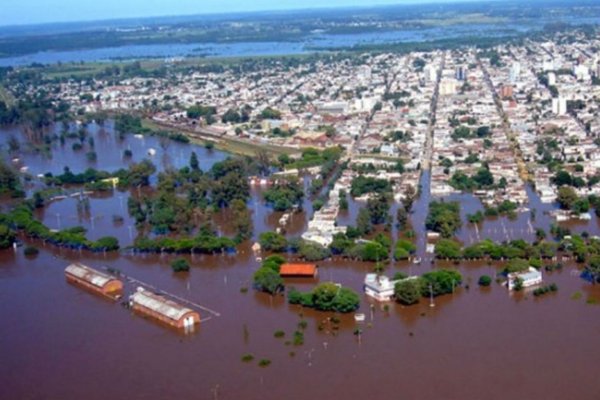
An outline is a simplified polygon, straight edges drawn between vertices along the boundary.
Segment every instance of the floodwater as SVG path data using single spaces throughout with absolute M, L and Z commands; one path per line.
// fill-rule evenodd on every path
M 600 333 L 600 306 L 585 303 L 588 298 L 600 300 L 600 285 L 594 286 L 581 279 L 573 264 L 560 271 L 545 274 L 545 283 L 557 283 L 560 291 L 537 299 L 527 292 L 514 295 L 498 284 L 482 290 L 475 283 L 481 274 L 494 275 L 499 267 L 482 263 L 458 264 L 466 283 L 453 294 L 437 298 L 432 308 L 426 298 L 412 308 L 389 303 L 389 310 L 361 295 L 361 310 L 368 321 L 358 326 L 351 316 L 342 316 L 339 324 L 325 321 L 330 315 L 288 305 L 283 296 L 272 297 L 251 290 L 252 273 L 259 267 L 246 242 L 236 255 L 186 256 L 192 264 L 191 272 L 175 275 L 169 267 L 172 255 L 95 254 L 66 250 L 34 242 L 42 251 L 36 258 L 26 258 L 21 249 L 0 251 L 0 398 L 5 399 L 252 399 L 379 399 L 396 397 L 414 399 L 599 399 L 600 391 L 596 382 L 600 352 L 596 343 Z M 130 312 L 118 303 L 112 303 L 66 283 L 63 270 L 68 263 L 76 259 L 96 268 L 108 267 L 218 312 L 219 316 L 200 310 L 202 318 L 207 318 L 193 334 L 183 335 Z M 128 228 L 132 223 L 122 206 L 130 192 L 93 196 L 89 212 L 78 213 L 75 199 L 56 201 L 38 214 L 50 227 L 84 225 L 92 238 L 113 233 L 126 245 L 130 239 Z M 318 280 L 287 282 L 301 290 L 308 290 L 318 281 L 335 281 L 361 292 L 363 277 L 374 265 L 336 259 L 322 263 Z M 256 231 L 275 228 L 281 213 L 274 213 L 260 201 L 260 188 L 253 188 L 250 206 Z M 179 167 L 177 152 L 197 151 L 205 167 L 227 155 L 215 151 L 210 154 L 200 147 L 171 143 L 165 151 Z M 75 161 L 68 145 L 52 152 L 58 171 L 66 161 L 76 173 L 88 166 L 83 160 Z M 425 187 L 411 218 L 421 243 L 428 191 Z M 391 262 L 385 273 L 391 275 L 397 271 L 421 273 L 434 268 L 426 259 L 419 265 Z M 306 201 L 304 212 L 295 215 L 287 234 L 300 235 L 312 210 Z M 31 154 L 26 162 L 32 171 L 43 173 L 48 167 L 41 154 Z M 287 344 L 301 320 L 307 321 L 304 345 Z M 514 221 L 503 219 L 507 229 L 523 229 L 528 213 Z M 475 200 L 459 196 L 465 214 L 478 205 Z M 229 234 L 226 211 L 215 219 L 221 231 Z M 351 222 L 360 206 L 351 200 L 349 213 L 341 218 Z M 485 221 L 480 230 L 489 230 L 495 239 L 494 230 L 502 221 Z M 549 224 L 538 203 L 535 226 Z M 466 224 L 458 235 L 464 241 L 474 234 Z M 139 139 L 129 137 L 114 146 L 134 146 Z M 111 214 L 120 214 L 126 219 L 120 226 L 113 223 Z M 98 150 L 98 166 L 111 165 Z M 598 232 L 597 222 L 592 220 L 586 230 Z M 244 354 L 255 355 L 251 363 L 240 361 Z M 270 359 L 271 365 L 261 369 L 259 359 Z M 273 337 L 276 330 L 286 331 L 283 339 Z M 125 288 L 129 293 L 135 287 L 128 283 Z

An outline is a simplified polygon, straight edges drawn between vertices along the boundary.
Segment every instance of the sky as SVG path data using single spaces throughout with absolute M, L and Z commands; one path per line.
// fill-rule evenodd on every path
M 63 22 L 99 20 L 141 17 L 205 14 L 250 11 L 302 9 L 324 7 L 348 7 L 399 4 L 422 3 L 446 3 L 457 2 L 466 0 L 312 0 L 0 0 L 0 26 Z

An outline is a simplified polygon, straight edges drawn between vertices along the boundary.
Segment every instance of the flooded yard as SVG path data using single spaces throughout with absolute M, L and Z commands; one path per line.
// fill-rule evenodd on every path
M 426 272 L 437 266 L 454 266 L 464 275 L 464 285 L 449 294 L 408 307 L 394 303 L 378 304 L 361 294 L 365 273 L 373 271 L 374 264 L 335 258 L 321 263 L 317 280 L 287 279 L 286 284 L 307 291 L 317 282 L 334 281 L 361 293 L 360 311 L 366 315 L 366 322 L 357 324 L 351 314 L 332 319 L 330 314 L 289 305 L 283 295 L 272 296 L 252 290 L 252 275 L 259 265 L 250 248 L 259 232 L 275 229 L 281 215 L 263 204 L 260 188 L 253 188 L 249 204 L 254 226 L 254 239 L 241 244 L 236 254 L 183 256 L 191 263 L 191 271 L 175 275 L 169 267 L 174 255 L 78 252 L 28 240 L 40 249 L 40 254 L 29 259 L 20 248 L 0 251 L 0 397 L 4 399 L 163 399 L 167 398 L 202 399 L 376 399 L 393 397 L 419 399 L 599 399 L 600 391 L 595 382 L 600 354 L 596 341 L 600 334 L 599 305 L 589 304 L 600 300 L 600 286 L 582 280 L 577 265 L 568 263 L 559 271 L 544 274 L 544 284 L 557 283 L 560 291 L 538 298 L 529 292 L 511 293 L 498 283 L 481 289 L 476 282 L 483 273 L 494 277 L 501 266 L 485 262 L 433 263 L 425 253 L 424 223 L 429 200 L 428 175 L 422 175 L 423 190 L 411 216 L 422 264 L 389 261 L 384 274 Z M 104 300 L 65 282 L 64 269 L 71 261 L 80 261 L 94 268 L 110 268 L 218 312 L 189 335 L 177 333 L 131 312 L 121 304 Z M 30 174 L 61 173 L 66 164 L 76 173 L 90 167 L 111 171 L 128 166 L 121 153 L 131 148 L 134 162 L 147 157 L 149 147 L 158 150 L 153 158 L 158 170 L 187 165 L 192 150 L 197 152 L 203 170 L 228 155 L 198 146 L 172 142 L 162 145 L 155 137 L 116 139 L 109 124 L 104 128 L 90 128 L 99 161 L 89 164 L 84 153 L 73 152 L 69 144 L 52 143 L 52 157 L 36 152 L 23 151 L 18 166 L 27 166 Z M 114 235 L 125 248 L 137 235 L 134 221 L 127 213 L 127 199 L 137 192 L 117 191 L 91 195 L 88 207 L 78 207 L 77 197 L 55 201 L 35 213 L 49 228 L 84 226 L 90 239 Z M 529 207 L 537 210 L 533 223 L 528 212 L 518 214 L 516 221 L 505 217 L 485 221 L 478 229 L 466 221 L 466 216 L 482 208 L 478 200 L 465 194 L 448 199 L 461 201 L 463 225 L 457 237 L 467 245 L 483 237 L 499 241 L 516 238 L 534 240 L 532 228 L 549 229 L 551 218 L 544 213 L 555 206 L 541 204 L 531 189 Z M 303 212 L 295 214 L 287 230 L 288 237 L 301 235 L 313 210 L 306 199 Z M 596 216 L 590 222 L 570 226 L 573 231 L 599 234 Z M 232 234 L 226 210 L 214 217 L 220 232 Z M 342 223 L 353 223 L 360 204 L 351 200 L 348 213 L 340 216 Z M 295 330 L 304 330 L 304 345 L 295 346 L 291 342 Z M 266 358 L 272 363 L 263 369 L 256 364 Z M 255 356 L 252 362 L 241 361 L 245 353 Z M 2 141 L 19 130 L 1 133 Z M 135 284 L 127 282 L 126 294 L 135 289 Z M 278 329 L 285 332 L 283 339 L 273 336 Z M 210 315 L 200 310 L 201 319 Z

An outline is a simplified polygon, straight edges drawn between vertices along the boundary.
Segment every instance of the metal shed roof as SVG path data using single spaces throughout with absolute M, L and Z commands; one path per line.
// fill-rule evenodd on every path
M 93 269 L 83 264 L 79 263 L 73 263 L 66 267 L 65 273 L 72 275 L 93 285 L 101 288 L 105 285 L 112 280 L 116 279 L 110 275 Z
M 133 302 L 165 316 L 173 320 L 179 320 L 186 314 L 194 311 L 178 304 L 173 301 L 169 300 L 164 297 L 153 293 L 140 287 L 129 299 Z

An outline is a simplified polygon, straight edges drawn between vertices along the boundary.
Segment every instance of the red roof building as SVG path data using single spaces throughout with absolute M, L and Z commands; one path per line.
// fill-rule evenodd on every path
M 285 277 L 316 277 L 318 273 L 318 267 L 316 264 L 300 263 L 283 263 L 280 268 L 280 276 Z

